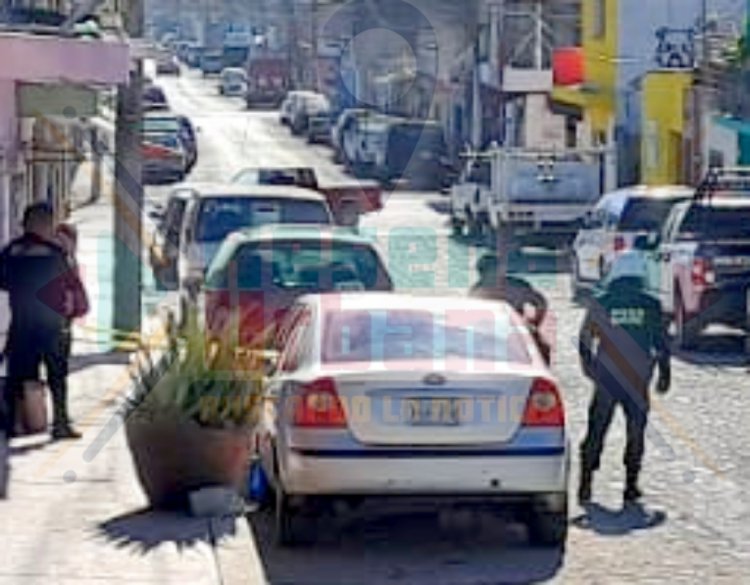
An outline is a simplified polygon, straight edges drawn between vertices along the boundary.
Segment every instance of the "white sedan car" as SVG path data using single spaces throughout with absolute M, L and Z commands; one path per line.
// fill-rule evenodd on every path
M 359 292 L 303 297 L 290 312 L 280 329 L 277 344 L 283 347 L 267 387 L 265 404 L 256 437 L 261 464 L 276 493 L 276 528 L 279 544 L 289 544 L 299 536 L 300 525 L 332 502 L 394 496 L 424 496 L 430 501 L 517 504 L 534 543 L 563 547 L 567 532 L 567 498 L 569 455 L 563 399 L 559 385 L 543 361 L 520 317 L 502 303 L 460 298 L 422 298 L 392 294 Z

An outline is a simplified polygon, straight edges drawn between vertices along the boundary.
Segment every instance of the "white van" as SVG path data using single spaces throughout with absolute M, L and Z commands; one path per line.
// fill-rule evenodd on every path
M 572 265 L 574 290 L 577 291 L 595 284 L 605 275 L 614 259 L 618 254 L 631 249 L 637 236 L 660 232 L 663 224 L 674 205 L 693 196 L 694 189 L 684 186 L 632 186 L 605 194 L 597 204 L 573 243 Z

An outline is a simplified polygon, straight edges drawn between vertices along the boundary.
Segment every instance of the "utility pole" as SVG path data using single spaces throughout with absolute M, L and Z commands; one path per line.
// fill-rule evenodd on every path
M 139 334 L 141 329 L 142 241 L 143 186 L 142 179 L 141 144 L 143 65 L 140 56 L 132 63 L 129 84 L 118 87 L 116 135 L 114 231 L 113 327 L 116 339 L 126 337 L 130 334 Z M 143 0 L 127 0 L 123 17 L 125 32 L 130 39 L 142 39 L 144 26 L 144 11 Z

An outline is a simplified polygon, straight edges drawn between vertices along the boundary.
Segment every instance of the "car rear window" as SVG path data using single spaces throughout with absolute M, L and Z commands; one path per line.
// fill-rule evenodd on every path
M 739 206 L 735 207 L 727 206 L 715 207 L 699 205 L 693 205 L 687 212 L 680 226 L 679 233 L 682 238 L 702 240 L 750 240 L 750 206 Z
M 460 311 L 454 315 L 423 310 L 358 310 L 354 311 L 332 312 L 325 318 L 324 326 L 322 360 L 326 363 L 342 363 L 368 361 L 386 361 L 432 359 L 441 360 L 453 358 L 482 361 L 499 361 L 520 364 L 531 364 L 531 358 L 527 350 L 524 333 L 507 317 L 497 313 L 495 320 L 484 315 L 478 320 L 470 312 Z
M 301 168 L 302 169 L 248 169 L 239 173 L 233 180 L 234 183 L 246 185 L 263 185 L 294 186 L 316 190 L 318 186 L 314 170 Z
M 390 280 L 377 254 L 370 246 L 358 244 L 319 242 L 303 242 L 276 240 L 259 244 L 247 244 L 240 246 L 226 266 L 218 266 L 210 274 L 207 283 L 210 288 L 227 288 L 236 280 L 236 286 L 241 290 L 257 291 L 277 288 L 304 293 L 320 293 L 336 291 L 380 290 Z
M 325 203 L 321 201 L 266 197 L 219 197 L 204 199 L 200 204 L 196 229 L 196 242 L 216 242 L 221 241 L 232 232 L 245 228 L 273 224 L 302 224 L 327 225 L 331 223 L 330 213 Z
M 172 149 L 179 149 L 181 145 L 179 138 L 176 134 L 160 133 L 146 135 L 144 138 L 144 142 L 148 144 L 153 144 L 166 147 Z
M 626 203 L 617 226 L 620 231 L 656 231 L 660 230 L 670 211 L 679 199 L 632 198 Z

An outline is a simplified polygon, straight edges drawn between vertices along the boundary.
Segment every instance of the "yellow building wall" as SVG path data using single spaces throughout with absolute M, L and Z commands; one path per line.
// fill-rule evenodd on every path
M 683 182 L 683 142 L 685 131 L 685 101 L 694 78 L 690 72 L 674 71 L 655 71 L 646 75 L 643 82 L 642 105 L 642 162 L 641 166 L 642 182 L 651 185 L 675 184 Z
M 582 47 L 584 55 L 585 83 L 582 88 L 556 87 L 553 91 L 553 99 L 581 107 L 593 134 L 602 133 L 606 135 L 611 128 L 616 114 L 616 89 L 618 74 L 617 60 L 619 41 L 619 0 L 582 0 Z M 604 34 L 598 34 L 596 23 L 597 13 L 601 7 L 605 18 Z

